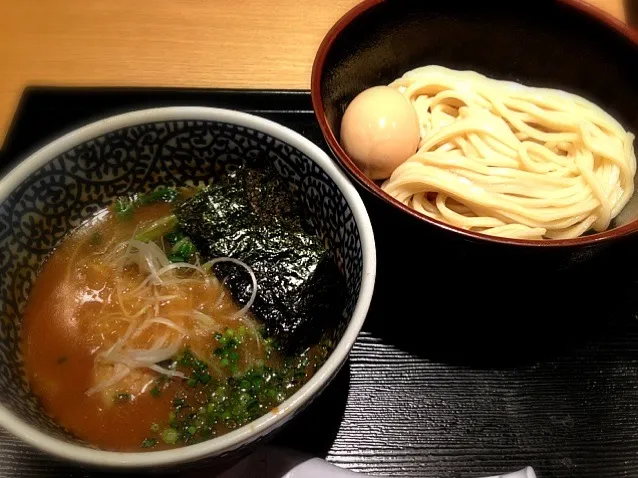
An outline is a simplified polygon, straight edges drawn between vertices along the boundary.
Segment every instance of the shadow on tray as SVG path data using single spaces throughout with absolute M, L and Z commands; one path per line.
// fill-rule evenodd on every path
M 407 352 L 432 360 L 474 367 L 516 367 L 562 356 L 591 341 L 602 339 L 616 329 L 636 322 L 638 299 L 634 298 L 638 276 L 638 256 L 634 242 L 599 253 L 595 259 L 557 271 L 532 270 L 514 263 L 504 268 L 502 264 L 491 268 L 489 264 L 455 263 L 443 258 L 439 261 L 433 251 L 424 248 L 421 256 L 406 260 L 380 252 L 374 296 L 364 329 Z M 438 256 L 445 256 L 444 251 L 439 251 Z

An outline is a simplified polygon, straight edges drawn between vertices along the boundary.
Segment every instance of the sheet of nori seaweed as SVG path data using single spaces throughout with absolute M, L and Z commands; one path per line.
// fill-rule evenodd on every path
M 272 168 L 257 169 L 244 167 L 225 175 L 194 196 L 177 205 L 175 211 L 184 232 L 190 236 L 204 258 L 231 257 L 243 261 L 252 268 L 257 279 L 258 289 L 252 312 L 264 324 L 266 335 L 272 337 L 290 353 L 317 342 L 325 331 L 339 322 L 345 301 L 345 282 L 332 257 L 323 242 L 303 219 L 304 213 L 298 202 Z M 245 269 L 231 263 L 220 263 L 215 266 L 216 275 L 222 278 L 238 303 L 245 303 L 251 295 L 251 280 Z

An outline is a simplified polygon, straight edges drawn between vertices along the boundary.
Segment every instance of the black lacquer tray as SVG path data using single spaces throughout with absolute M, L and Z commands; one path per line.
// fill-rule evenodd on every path
M 514 471 L 530 464 L 541 478 L 595 478 L 638 477 L 638 253 L 633 252 L 635 240 L 622 250 L 613 251 L 606 260 L 614 264 L 603 274 L 592 268 L 579 271 L 589 277 L 577 291 L 546 285 L 541 277 L 520 310 L 507 311 L 507 320 L 491 324 L 486 318 L 498 304 L 498 288 L 464 321 L 448 321 L 453 303 L 437 303 L 437 297 L 416 297 L 410 307 L 392 308 L 392 291 L 384 288 L 388 280 L 378 280 L 370 315 L 346 365 L 320 398 L 282 431 L 273 442 L 277 445 L 291 447 L 322 457 L 339 466 L 373 475 L 418 476 L 433 478 L 476 478 Z M 86 88 L 28 88 L 24 93 L 0 156 L 1 172 L 48 141 L 73 128 L 104 116 L 141 108 L 174 105 L 214 106 L 242 110 L 280 122 L 326 148 L 314 118 L 308 91 L 276 91 Z M 90 472 L 46 457 L 0 430 L 0 476 L 90 476 Z M 413 271 L 392 280 L 399 282 L 427 276 L 426 271 Z M 463 302 L 463 289 L 471 282 L 458 279 L 458 300 Z M 546 299 L 554 294 L 557 305 L 555 310 Z M 613 279 L 617 285 L 601 289 Z M 426 312 L 413 317 L 409 310 Z

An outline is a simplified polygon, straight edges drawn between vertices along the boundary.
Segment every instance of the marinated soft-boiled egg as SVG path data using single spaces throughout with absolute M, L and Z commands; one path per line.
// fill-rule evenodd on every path
M 371 179 L 375 180 L 388 178 L 396 168 L 416 152 L 420 138 L 420 130 L 418 118 L 415 110 L 408 99 L 395 89 L 388 86 L 376 86 L 365 90 L 356 96 L 347 108 L 342 119 L 340 136 L 342 146 L 358 167 Z

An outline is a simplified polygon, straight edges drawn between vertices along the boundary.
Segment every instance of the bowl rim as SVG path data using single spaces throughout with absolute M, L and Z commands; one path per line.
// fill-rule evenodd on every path
M 420 221 L 461 236 L 469 240 L 497 244 L 504 244 L 519 247 L 552 248 L 562 247 L 585 246 L 604 243 L 616 239 L 621 238 L 638 231 L 638 218 L 622 226 L 596 233 L 569 239 L 554 239 L 538 240 L 503 238 L 466 230 L 427 216 L 405 205 L 384 191 L 363 173 L 355 164 L 344 150 L 329 126 L 322 100 L 321 81 L 327 55 L 337 37 L 356 19 L 365 12 L 390 0 L 364 0 L 345 13 L 330 29 L 324 37 L 316 53 L 311 72 L 311 96 L 314 112 L 325 140 L 341 165 L 354 179 L 370 193 L 396 209 Z M 572 14 L 581 14 L 620 34 L 628 40 L 638 49 L 638 32 L 603 10 L 583 0 L 556 0 L 557 4 L 570 8 Z
M 133 452 L 104 451 L 66 442 L 53 437 L 25 422 L 0 403 L 0 425 L 25 442 L 51 455 L 83 464 L 111 468 L 134 468 L 164 466 L 194 461 L 206 457 L 232 451 L 255 440 L 288 421 L 296 411 L 324 388 L 345 362 L 365 320 L 372 296 L 376 274 L 376 252 L 373 232 L 369 217 L 361 197 L 349 179 L 323 150 L 300 134 L 273 121 L 257 116 L 228 109 L 204 107 L 173 106 L 139 110 L 105 118 L 76 129 L 53 141 L 21 161 L 0 180 L 0 204 L 32 173 L 56 157 L 76 146 L 119 129 L 137 125 L 168 121 L 212 121 L 230 124 L 255 130 L 280 140 L 305 154 L 328 175 L 342 193 L 351 210 L 359 232 L 362 251 L 362 274 L 359 295 L 349 323 L 341 339 L 324 364 L 307 383 L 278 407 L 249 424 L 218 437 L 196 444 L 164 451 Z

